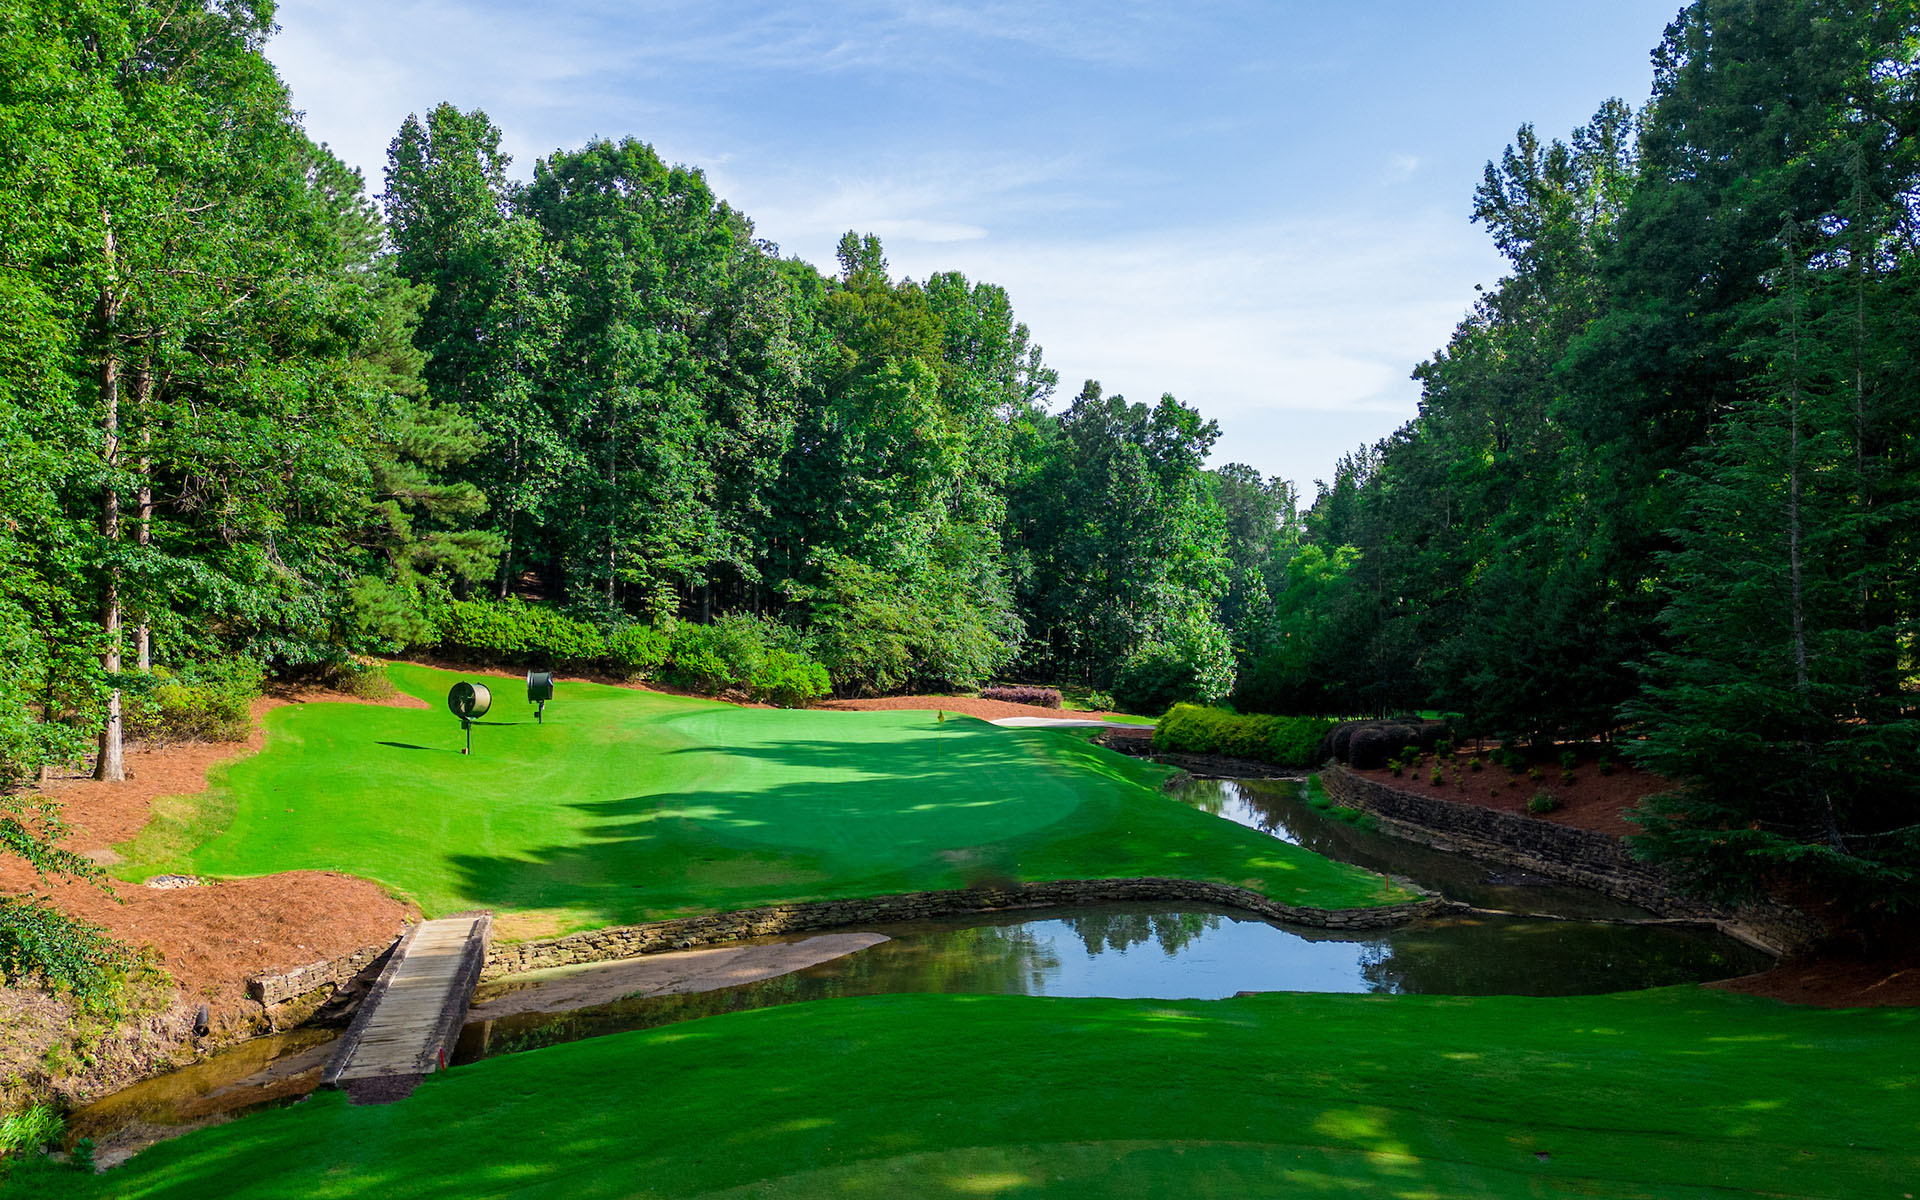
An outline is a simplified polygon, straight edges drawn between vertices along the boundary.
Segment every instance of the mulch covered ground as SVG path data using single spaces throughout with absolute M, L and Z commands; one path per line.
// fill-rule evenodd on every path
M 1437 786 L 1430 781 L 1436 758 L 1426 755 L 1420 768 L 1395 777 L 1385 768 L 1357 773 L 1400 790 L 1524 815 L 1530 798 L 1542 791 L 1551 792 L 1560 802 L 1558 809 L 1535 818 L 1561 825 L 1622 836 L 1639 830 L 1622 816 L 1645 797 L 1671 788 L 1669 780 L 1616 761 L 1610 775 L 1600 775 L 1593 750 L 1586 750 L 1576 766 L 1572 785 L 1562 784 L 1560 763 L 1554 758 L 1533 764 L 1540 774 L 1538 781 L 1529 777 L 1524 767 L 1517 773 L 1494 765 L 1486 754 L 1460 751 L 1444 766 L 1445 782 Z M 1467 764 L 1477 756 L 1483 769 L 1474 772 Z
M 1797 1004 L 1839 1008 L 1860 1007 L 1920 1006 L 1920 955 L 1908 954 L 1889 959 L 1872 960 L 1842 955 L 1787 959 L 1765 972 L 1708 985 Z
M 112 936 L 133 946 L 152 949 L 186 995 L 205 997 L 218 1009 L 219 1001 L 240 1002 L 247 978 L 338 956 L 392 938 L 413 910 L 369 881 L 326 872 L 296 872 L 189 887 L 158 889 L 131 883 L 114 884 L 114 897 L 92 884 L 74 881 L 40 881 L 18 859 L 0 859 L 0 892 L 49 894 L 60 909 L 104 926 Z M 80 776 L 52 779 L 40 789 L 60 804 L 64 821 L 74 829 L 64 844 L 80 852 L 99 851 L 131 837 L 146 825 L 154 799 L 204 791 L 210 768 L 258 751 L 265 742 L 260 720 L 272 707 L 320 700 L 360 702 L 356 697 L 312 688 L 284 688 L 255 702 L 253 734 L 245 743 L 182 743 L 159 747 L 130 747 L 126 757 L 129 779 L 108 784 Z M 420 708 L 421 701 L 399 694 L 385 703 Z

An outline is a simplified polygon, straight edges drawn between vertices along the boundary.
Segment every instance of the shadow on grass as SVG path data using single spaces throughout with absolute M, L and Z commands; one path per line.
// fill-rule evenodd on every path
M 751 774 L 767 780 L 730 789 L 688 789 L 569 803 L 586 817 L 576 842 L 496 855 L 462 854 L 450 858 L 462 895 L 481 907 L 542 910 L 575 928 L 840 896 L 961 887 L 1016 863 L 1013 844 L 1036 841 L 1041 830 L 1082 813 L 1089 828 L 1105 823 L 1117 809 L 1113 782 L 1090 773 L 1084 780 L 1066 779 L 1043 749 L 1001 730 L 951 728 L 943 733 L 876 742 L 794 740 L 672 750 L 755 761 Z

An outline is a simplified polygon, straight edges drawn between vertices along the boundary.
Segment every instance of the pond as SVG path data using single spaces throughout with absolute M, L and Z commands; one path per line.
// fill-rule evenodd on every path
M 1304 797 L 1305 781 L 1285 779 L 1263 780 L 1194 779 L 1176 787 L 1170 794 L 1184 803 L 1333 859 L 1410 880 L 1449 899 L 1479 907 L 1523 914 L 1541 914 L 1593 920 L 1648 919 L 1655 914 L 1605 895 L 1424 845 L 1356 825 L 1310 805 Z
M 524 1012 L 489 1020 L 488 998 L 541 985 L 542 972 L 482 987 L 456 1053 L 456 1064 L 540 1046 L 729 1012 L 825 998 L 908 992 L 1207 999 L 1257 991 L 1566 995 L 1628 990 L 1729 977 L 1765 969 L 1769 956 L 1709 929 L 1479 915 L 1428 921 L 1384 931 L 1356 933 L 1279 926 L 1226 910 L 1116 904 L 871 927 L 889 940 L 776 978 L 706 992 L 632 997 L 564 1013 Z M 550 974 L 574 987 L 593 967 L 573 967 Z

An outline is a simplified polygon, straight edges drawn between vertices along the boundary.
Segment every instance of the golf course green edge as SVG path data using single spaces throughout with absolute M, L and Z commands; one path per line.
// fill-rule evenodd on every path
M 131 881 L 166 872 L 220 878 L 320 869 L 373 879 L 429 915 L 489 909 L 501 942 L 549 939 L 583 931 L 776 906 L 1087 879 L 1181 879 L 1243 889 L 1283 907 L 1331 911 L 1408 905 L 1421 893 L 1190 808 L 1160 793 L 1170 770 L 1095 746 L 1083 732 L 1001 728 L 968 718 L 912 710 L 873 712 L 756 709 L 607 685 L 564 681 L 537 724 L 515 678 L 394 663 L 389 677 L 428 708 L 326 702 L 290 705 L 268 712 L 263 751 L 223 767 L 205 795 L 157 805 L 155 824 L 119 847 L 115 876 Z M 443 697 L 461 679 L 487 683 L 493 707 L 475 726 L 471 756 Z

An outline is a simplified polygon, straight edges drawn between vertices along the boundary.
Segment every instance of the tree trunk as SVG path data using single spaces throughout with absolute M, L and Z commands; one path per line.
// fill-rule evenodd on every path
M 520 439 L 517 433 L 511 440 L 509 471 L 509 490 L 510 498 L 506 519 L 506 534 L 502 557 L 496 599 L 503 601 L 507 598 L 513 577 L 512 569 L 521 479 L 520 462 Z
M 118 394 L 118 348 L 114 341 L 118 302 L 113 290 L 115 242 L 109 217 L 102 215 L 108 222 L 104 245 L 109 277 L 99 299 L 99 319 L 102 343 L 99 379 L 102 408 L 102 459 L 107 477 L 102 487 L 99 527 L 107 555 L 112 555 L 120 533 L 120 502 L 113 474 L 117 466 L 119 447 Z M 104 724 L 101 729 L 94 778 L 103 781 L 124 781 L 122 697 L 116 681 L 121 668 L 121 618 L 118 565 L 110 561 L 102 574 L 101 622 L 104 639 L 101 665 L 111 684 Z
M 610 614 L 616 607 L 617 552 L 617 450 L 613 434 L 614 422 L 610 416 L 608 424 L 608 471 L 607 475 L 608 497 L 607 605 Z
M 151 417 L 149 409 L 153 386 L 151 357 L 146 357 L 133 378 L 136 414 L 140 425 L 141 452 L 138 461 L 139 482 L 136 499 L 137 506 L 136 543 L 143 557 L 150 546 L 153 505 L 151 444 L 152 438 Z M 138 621 L 135 632 L 136 659 L 139 672 L 144 675 L 151 672 L 152 663 L 150 626 L 146 609 L 142 606 L 138 611 Z

